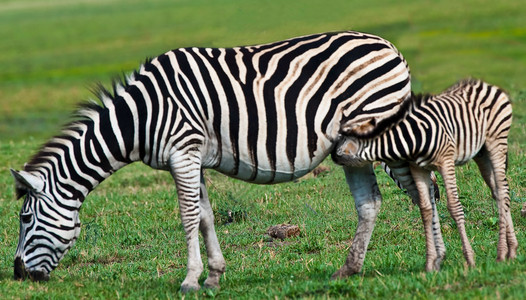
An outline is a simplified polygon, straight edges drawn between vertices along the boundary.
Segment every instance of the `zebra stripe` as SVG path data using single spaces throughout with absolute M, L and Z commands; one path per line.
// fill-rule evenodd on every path
M 474 265 L 473 253 L 464 228 L 464 213 L 458 197 L 454 167 L 474 158 L 497 203 L 499 214 L 499 240 L 497 248 L 497 259 L 515 258 L 518 244 L 515 235 L 509 207 L 510 203 L 508 183 L 506 179 L 507 141 L 512 119 L 512 109 L 508 95 L 501 89 L 479 80 L 463 80 L 437 96 L 414 96 L 409 106 L 407 116 L 378 137 L 367 139 L 348 138 L 343 140 L 335 150 L 334 159 L 340 163 L 350 165 L 359 165 L 365 162 L 380 160 L 390 165 L 400 161 L 410 162 L 412 175 L 418 185 L 430 178 L 424 169 L 437 169 L 444 179 L 448 199 L 447 206 L 458 227 L 462 239 L 464 255 L 469 265 Z M 420 195 L 426 194 L 426 190 L 419 190 Z
M 311 35 L 268 44 L 233 48 L 185 48 L 173 50 L 149 60 L 122 82 L 115 83 L 112 92 L 99 88 L 98 94 L 102 104 L 88 103 L 79 113 L 79 120 L 69 125 L 62 135 L 51 139 L 26 165 L 24 173 L 13 171 L 19 195 L 27 194 L 22 210 L 24 215 L 31 215 L 31 222 L 21 222 L 21 233 L 15 261 L 15 277 L 20 278 L 28 274 L 35 279 L 45 279 L 78 237 L 78 216 L 70 216 L 78 211 L 86 195 L 112 173 L 131 162 L 140 161 L 154 168 L 170 170 L 176 183 L 183 226 L 187 236 L 188 254 L 188 274 L 182 286 L 183 291 L 198 288 L 197 279 L 203 269 L 197 237 L 198 227 L 203 233 L 209 258 L 210 275 L 204 285 L 217 286 L 225 266 L 213 225 L 213 218 L 201 173 L 204 168 L 213 168 L 229 176 L 256 183 L 276 183 L 293 180 L 312 170 L 331 152 L 342 134 L 370 135 L 383 120 L 395 118 L 402 113 L 401 107 L 410 97 L 410 74 L 406 61 L 391 43 L 376 36 L 355 32 L 341 32 Z M 376 187 L 373 174 L 361 169 L 367 176 L 367 193 L 359 192 L 354 201 L 370 201 Z M 54 218 L 60 226 L 51 228 L 41 224 L 43 213 L 63 208 Z M 369 222 L 376 217 L 367 215 L 359 219 Z M 364 256 L 356 256 L 361 257 L 355 264 L 361 266 Z M 46 209 L 37 209 L 41 202 L 46 204 Z M 355 190 L 366 188 L 358 185 Z M 370 235 L 372 227 L 365 233 Z

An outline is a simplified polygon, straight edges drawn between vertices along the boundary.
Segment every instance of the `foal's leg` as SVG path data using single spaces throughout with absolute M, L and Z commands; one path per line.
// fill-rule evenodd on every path
M 474 158 L 485 181 L 491 189 L 493 198 L 496 200 L 499 216 L 499 238 L 497 248 L 497 260 L 502 262 L 505 258 L 514 259 L 516 256 L 516 252 L 518 245 L 514 230 L 513 223 L 511 216 L 510 208 L 509 187 L 506 178 L 505 169 L 506 171 L 506 149 L 502 148 L 490 151 L 485 148 Z
M 213 212 L 210 205 L 205 183 L 204 174 L 201 172 L 200 199 L 200 209 L 201 207 L 200 223 L 199 227 L 203 237 L 206 247 L 208 259 L 209 274 L 204 283 L 204 288 L 219 288 L 219 281 L 221 276 L 225 271 L 226 264 L 223 256 L 220 247 L 215 230 Z
M 418 204 L 420 208 L 421 215 L 425 232 L 426 240 L 426 264 L 425 268 L 427 272 L 435 270 L 438 271 L 440 267 L 440 263 L 443 257 L 439 257 L 435 241 L 436 239 L 433 230 L 434 215 L 436 214 L 436 207 L 434 210 L 430 198 L 430 180 L 429 171 L 416 166 L 411 166 L 411 172 L 415 181 L 419 196 Z M 440 232 L 440 228 L 438 228 L 438 232 Z
M 463 209 L 458 197 L 458 192 L 456 183 L 455 166 L 453 160 L 448 159 L 443 161 L 442 165 L 438 166 L 438 170 L 443 178 L 447 196 L 447 206 L 451 216 L 457 225 L 462 244 L 464 256 L 469 266 L 475 266 L 474 254 L 465 230 L 465 219 Z
M 434 262 L 433 270 L 439 270 L 443 259 L 445 258 L 446 250 L 441 231 L 439 218 L 436 203 L 439 199 L 438 186 L 436 183 L 436 177 L 434 181 L 432 175 L 429 187 L 429 197 L 432 210 L 432 234 L 434 243 L 434 247 L 437 256 Z M 420 206 L 420 196 L 408 163 L 402 162 L 398 162 L 389 164 L 390 171 L 389 175 L 398 181 L 400 188 L 406 189 L 407 192 L 412 199 L 414 203 Z M 431 172 L 425 177 L 430 178 L 429 174 L 434 174 Z
M 200 289 L 198 279 L 203 270 L 203 264 L 201 258 L 198 236 L 198 231 L 200 224 L 200 182 L 201 174 L 200 155 L 198 151 L 181 151 L 175 153 L 170 162 L 171 172 L 176 184 L 178 197 L 179 207 L 183 227 L 185 231 L 188 254 L 187 270 L 187 274 L 181 286 L 181 290 L 183 293 Z
M 381 196 L 373 169 L 371 163 L 363 167 L 353 167 L 343 166 L 347 182 L 355 201 L 355 205 L 358 215 L 358 224 L 351 248 L 345 263 L 341 268 L 332 275 L 332 279 L 342 278 L 360 272 L 362 267 L 373 230 L 378 212 L 381 205 Z

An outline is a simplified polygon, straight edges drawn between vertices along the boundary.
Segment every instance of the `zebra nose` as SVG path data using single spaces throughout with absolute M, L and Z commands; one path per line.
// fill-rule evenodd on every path
M 28 274 L 27 273 L 25 269 L 24 265 L 20 257 L 16 257 L 14 263 L 14 279 L 17 280 L 22 280 L 26 279 Z
M 48 281 L 49 279 L 49 274 L 43 271 L 33 271 L 29 273 L 29 277 L 34 281 Z

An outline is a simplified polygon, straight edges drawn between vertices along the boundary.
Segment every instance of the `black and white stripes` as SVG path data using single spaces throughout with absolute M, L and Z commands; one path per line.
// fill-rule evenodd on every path
M 256 183 L 275 183 L 293 180 L 315 168 L 332 150 L 343 132 L 347 134 L 367 134 L 376 130 L 376 125 L 398 113 L 404 102 L 410 98 L 410 74 L 405 60 L 392 44 L 376 36 L 355 32 L 342 32 L 306 36 L 263 45 L 232 48 L 187 48 L 174 50 L 149 60 L 121 83 L 116 83 L 112 92 L 101 89 L 98 94 L 103 106 L 91 103 L 79 111 L 79 120 L 69 125 L 62 135 L 51 139 L 20 172 L 13 171 L 18 185 L 19 195 L 27 194 L 22 210 L 24 215 L 32 215 L 32 222 L 22 222 L 15 271 L 16 277 L 23 277 L 27 271 L 34 279 L 46 278 L 78 236 L 78 210 L 86 195 L 113 172 L 134 161 L 141 161 L 154 168 L 170 170 L 177 186 L 180 208 L 188 246 L 188 274 L 182 286 L 183 290 L 198 288 L 197 280 L 203 268 L 197 238 L 198 228 L 203 232 L 209 259 L 210 275 L 204 285 L 217 286 L 225 265 L 213 227 L 213 219 L 201 174 L 203 168 L 213 168 L 229 176 Z M 56 213 L 54 222 L 60 229 L 42 225 L 46 215 Z
M 410 103 L 406 117 L 379 136 L 367 139 L 350 138 L 342 140 L 340 144 L 335 150 L 333 157 L 337 162 L 346 165 L 360 165 L 366 162 L 379 160 L 387 163 L 394 170 L 403 162 L 410 166 L 412 175 L 419 189 L 424 208 L 422 213 L 425 224 L 427 217 L 426 232 L 431 239 L 429 229 L 431 225 L 430 209 L 426 200 L 428 193 L 426 187 L 429 183 L 429 170 L 438 170 L 443 177 L 448 199 L 448 209 L 458 227 L 462 241 L 464 254 L 469 265 L 474 265 L 474 256 L 464 228 L 464 213 L 458 198 L 455 174 L 455 165 L 463 164 L 474 158 L 497 203 L 499 211 L 499 241 L 497 251 L 497 259 L 514 258 L 516 254 L 517 244 L 509 207 L 509 190 L 506 178 L 507 141 L 512 119 L 511 104 L 507 94 L 499 88 L 478 80 L 464 80 L 440 94 L 433 96 L 415 96 Z M 428 253 L 428 269 L 435 269 L 439 267 L 433 260 L 437 253 Z M 432 240 L 427 241 L 432 244 Z

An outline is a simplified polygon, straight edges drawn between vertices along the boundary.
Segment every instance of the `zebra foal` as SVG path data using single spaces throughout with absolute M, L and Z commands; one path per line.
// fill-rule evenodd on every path
M 79 113 L 79 120 L 68 125 L 62 134 L 49 140 L 21 171 L 12 170 L 19 197 L 26 196 L 20 213 L 20 235 L 15 257 L 14 278 L 30 277 L 35 280 L 45 280 L 78 238 L 80 230 L 79 210 L 88 193 L 109 176 L 127 164 L 140 161 L 154 168 L 169 170 L 175 181 L 182 223 L 185 232 L 188 256 L 186 277 L 181 286 L 182 291 L 200 289 L 198 279 L 203 269 L 197 231 L 202 233 L 208 258 L 209 275 L 203 284 L 208 287 L 219 287 L 219 280 L 226 267 L 214 227 L 214 220 L 202 173 L 203 169 L 212 168 L 229 176 L 254 183 L 269 184 L 290 181 L 307 174 L 329 155 L 341 137 L 341 133 L 370 134 L 376 132 L 376 128 L 401 116 L 401 107 L 410 99 L 410 73 L 405 59 L 391 43 L 377 36 L 350 31 L 310 35 L 262 45 L 230 48 L 185 48 L 173 50 L 147 61 L 123 82 L 115 83 L 112 92 L 101 89 L 99 97 L 103 105 L 91 104 Z M 371 164 L 358 168 L 344 166 L 347 182 L 355 200 L 360 221 L 346 263 L 333 276 L 342 277 L 360 272 L 381 200 Z
M 497 204 L 499 216 L 499 237 L 497 249 L 497 261 L 515 258 L 518 245 L 513 226 L 510 210 L 509 188 L 506 177 L 507 150 L 507 140 L 512 120 L 512 108 L 508 95 L 501 89 L 479 80 L 463 80 L 442 93 L 434 96 L 413 96 L 406 117 L 377 137 L 362 139 L 350 137 L 342 140 L 333 153 L 334 160 L 341 164 L 357 166 L 376 160 L 385 162 L 390 168 L 395 170 L 402 164 L 408 164 L 418 189 L 421 200 L 419 204 L 426 234 L 426 270 L 438 270 L 444 254 L 434 249 L 440 249 L 433 239 L 432 226 L 438 226 L 438 221 L 431 218 L 432 209 L 428 196 L 429 170 L 438 170 L 444 180 L 447 196 L 447 207 L 457 226 L 462 242 L 464 256 L 470 266 L 475 266 L 474 254 L 465 231 L 463 210 L 458 198 L 455 174 L 455 165 L 463 164 L 474 159 Z

